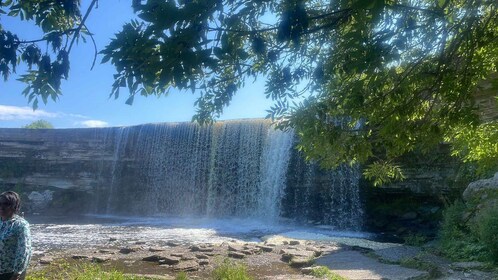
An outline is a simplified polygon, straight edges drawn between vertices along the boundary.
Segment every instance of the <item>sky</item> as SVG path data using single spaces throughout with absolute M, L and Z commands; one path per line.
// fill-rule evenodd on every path
M 21 93 L 25 87 L 23 83 L 16 81 L 16 75 L 11 75 L 7 83 L 0 79 L 0 127 L 21 127 L 39 119 L 47 120 L 57 128 L 119 126 L 126 126 L 146 123 L 190 121 L 195 113 L 194 103 L 198 93 L 171 91 L 169 96 L 158 97 L 152 96 L 135 98 L 133 105 L 125 105 L 127 95 L 122 95 L 118 100 L 108 98 L 113 81 L 114 67 L 109 64 L 100 64 L 101 56 L 97 57 L 97 63 L 92 71 L 90 70 L 94 54 L 93 46 L 89 40 L 86 44 L 81 42 L 73 48 L 70 55 L 71 67 L 68 81 L 63 81 L 62 88 L 63 95 L 57 102 L 49 101 L 46 105 L 40 102 L 37 110 L 33 111 L 27 100 Z M 134 17 L 129 0 L 105 0 L 99 2 L 98 8 L 92 12 L 86 22 L 89 29 L 94 35 L 99 50 L 103 49 L 126 22 Z M 238 92 L 219 119 L 263 118 L 273 102 L 265 98 L 264 91 L 264 80 L 254 83 L 247 81 L 245 87 Z M 30 40 L 42 38 L 42 33 L 34 24 L 2 16 L 0 19 L 4 29 L 17 33 L 21 40 Z M 85 12 L 91 0 L 82 0 L 81 11 Z M 17 74 L 22 74 L 25 68 L 19 66 Z

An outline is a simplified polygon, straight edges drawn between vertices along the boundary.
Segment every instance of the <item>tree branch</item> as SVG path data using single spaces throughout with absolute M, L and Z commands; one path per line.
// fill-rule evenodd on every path
M 91 11 L 97 2 L 99 0 L 92 0 L 92 1 L 85 14 L 80 24 L 76 29 L 68 50 L 68 54 L 69 54 L 75 41 L 78 36 L 80 32 L 82 27 L 84 26 L 85 22 L 89 15 Z
M 94 70 L 93 69 L 95 65 L 98 53 L 98 51 L 96 43 L 92 33 L 91 33 L 86 25 L 84 25 L 85 29 L 87 29 L 89 32 L 90 37 L 92 41 L 94 48 L 94 56 L 91 68 L 90 70 Z

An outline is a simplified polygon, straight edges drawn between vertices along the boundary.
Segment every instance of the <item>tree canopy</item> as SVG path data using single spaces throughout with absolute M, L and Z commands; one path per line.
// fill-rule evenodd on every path
M 54 127 L 51 123 L 45 120 L 38 120 L 29 124 L 22 127 L 22 128 L 31 129 L 53 129 Z
M 265 95 L 276 103 L 267 113 L 282 128 L 293 128 L 300 137 L 299 148 L 311 159 L 319 160 L 323 166 L 332 167 L 345 162 L 370 164 L 364 174 L 380 183 L 402 177 L 396 159 L 410 151 L 428 152 L 443 141 L 454 143 L 454 154 L 472 162 L 486 157 L 486 162 L 498 162 L 497 119 L 483 123 L 479 117 L 474 97 L 481 81 L 488 79 L 498 70 L 498 2 L 494 0 L 337 0 L 333 1 L 249 0 L 134 0 L 129 3 L 139 19 L 128 22 L 100 53 L 103 63 L 111 63 L 116 69 L 110 95 L 117 98 L 124 89 L 130 94 L 126 102 L 131 105 L 136 96 L 163 95 L 171 89 L 190 90 L 198 94 L 196 122 L 209 123 L 218 116 L 248 79 L 266 79 Z M 82 16 L 78 0 L 51 1 L 43 0 L 0 0 L 0 13 L 35 22 L 46 35 L 38 41 L 24 41 L 0 26 L 0 72 L 6 80 L 18 63 L 26 63 L 31 69 L 19 79 L 28 85 L 23 93 L 36 108 L 38 99 L 45 101 L 59 97 L 61 80 L 69 78 L 69 55 L 75 40 L 91 36 L 84 23 L 97 1 L 93 0 Z M 42 53 L 39 42 L 48 42 L 52 48 L 51 52 Z M 497 96 L 497 83 L 493 81 L 493 97 Z

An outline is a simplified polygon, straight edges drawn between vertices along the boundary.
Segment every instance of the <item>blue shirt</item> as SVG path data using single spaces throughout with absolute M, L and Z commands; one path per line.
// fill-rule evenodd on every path
M 32 254 L 31 243 L 31 238 L 29 224 L 25 219 L 15 214 L 10 220 L 0 221 L 0 274 L 9 273 L 23 273 L 27 268 Z

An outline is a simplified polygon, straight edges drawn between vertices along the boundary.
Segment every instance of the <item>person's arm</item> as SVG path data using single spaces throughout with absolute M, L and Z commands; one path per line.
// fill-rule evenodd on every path
M 10 280 L 15 280 L 19 279 L 20 275 L 27 269 L 31 255 L 31 238 L 29 226 L 26 222 L 26 224 L 21 224 L 19 228 L 18 236 L 18 240 L 15 258 L 14 265 L 14 274 Z

